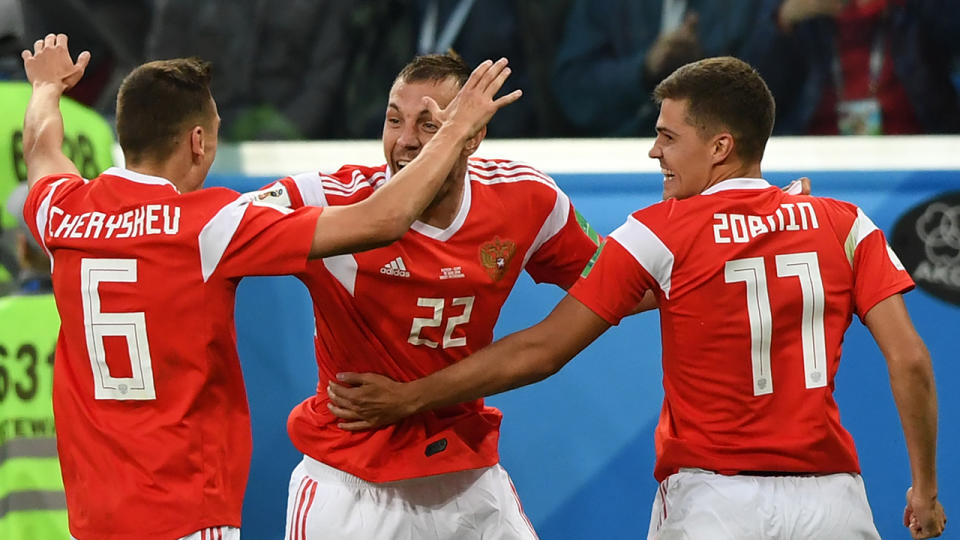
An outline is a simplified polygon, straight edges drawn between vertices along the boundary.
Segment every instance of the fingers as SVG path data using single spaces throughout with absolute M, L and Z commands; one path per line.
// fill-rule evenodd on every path
M 507 67 L 508 61 L 506 58 L 501 58 L 491 66 L 483 75 L 477 86 L 486 94 L 492 96 L 501 88 L 503 83 L 510 74 L 510 68 Z
M 366 380 L 363 374 L 352 372 L 341 372 L 336 375 L 337 380 L 348 385 L 356 385 L 363 384 Z
M 376 427 L 378 427 L 367 421 L 357 421 L 355 422 L 338 423 L 338 427 L 346 431 L 363 431 L 373 429 Z
M 498 110 L 499 109 L 516 101 L 522 96 L 522 90 L 518 89 L 506 95 L 499 98 L 494 101 L 494 104 Z
M 349 409 L 341 407 L 336 405 L 331 402 L 327 405 L 329 410 L 337 417 L 346 420 L 352 420 L 354 421 L 363 420 L 363 417 L 357 413 Z
M 494 63 L 490 60 L 486 60 L 480 63 L 472 72 L 466 83 L 464 84 L 464 88 L 472 88 L 478 85 L 479 82 Z
M 40 40 L 35 41 L 34 46 L 34 55 L 39 54 L 42 49 L 43 51 L 44 45 L 44 40 L 42 39 Z
M 492 83 L 488 84 L 484 89 L 487 94 L 491 96 L 496 94 L 500 89 L 506 80 L 513 71 L 508 67 L 504 67 L 495 77 Z
M 443 109 L 441 109 L 434 99 L 428 96 L 423 96 L 422 101 L 423 106 L 427 109 L 431 116 L 436 119 L 440 119 L 443 118 Z
M 90 61 L 91 57 L 91 53 L 88 51 L 84 51 L 80 53 L 77 59 L 76 66 L 82 73 L 86 68 Z
M 51 48 L 56 46 L 57 35 L 51 33 L 47 35 L 44 39 L 44 48 L 49 47 Z

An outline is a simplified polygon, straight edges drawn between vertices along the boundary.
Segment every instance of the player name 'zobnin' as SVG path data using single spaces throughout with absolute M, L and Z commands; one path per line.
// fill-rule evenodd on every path
M 812 204 L 808 202 L 794 203 L 784 203 L 773 213 L 764 216 L 721 213 L 715 213 L 713 227 L 715 243 L 746 243 L 762 234 L 773 232 L 806 230 L 819 228 L 817 217 Z
M 148 235 L 176 235 L 179 231 L 179 225 L 181 212 L 180 207 L 162 204 L 150 204 L 118 214 L 108 214 L 100 212 L 87 212 L 77 215 L 70 214 L 55 206 L 50 209 L 49 234 L 55 238 L 92 238 L 97 239 L 130 238 Z

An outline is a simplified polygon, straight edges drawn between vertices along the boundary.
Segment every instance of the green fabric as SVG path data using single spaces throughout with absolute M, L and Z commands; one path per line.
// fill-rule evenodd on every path
M 69 539 L 67 512 L 60 510 L 36 510 L 34 511 L 10 512 L 0 520 L 0 538 L 20 539 L 65 540 Z
M 0 81 L 0 150 L 0 227 L 13 228 L 16 224 L 15 218 L 6 211 L 5 203 L 16 185 L 26 180 L 26 168 L 22 158 L 22 130 L 25 112 L 31 93 L 31 84 L 20 81 Z M 73 161 L 84 178 L 94 178 L 113 164 L 114 135 L 112 126 L 95 111 L 65 96 L 61 100 L 60 107 L 64 120 L 65 138 L 63 148 L 65 154 Z
M 59 318 L 53 294 L 0 297 L 0 372 L 0 538 L 31 538 L 55 540 L 68 537 L 66 512 L 59 464 L 56 457 L 52 399 L 53 358 L 59 327 Z

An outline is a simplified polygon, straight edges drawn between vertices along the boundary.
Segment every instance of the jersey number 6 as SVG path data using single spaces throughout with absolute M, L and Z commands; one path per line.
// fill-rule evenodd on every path
M 150 351 L 146 333 L 145 316 L 143 312 L 105 313 L 101 311 L 101 298 L 98 285 L 103 282 L 116 282 L 133 283 L 137 282 L 137 261 L 133 259 L 107 259 L 85 258 L 81 260 L 81 287 L 86 343 L 93 374 L 95 398 L 99 400 L 154 400 L 156 396 Z M 105 354 L 104 338 L 113 336 L 124 338 L 131 363 L 132 377 L 113 377 L 110 373 Z

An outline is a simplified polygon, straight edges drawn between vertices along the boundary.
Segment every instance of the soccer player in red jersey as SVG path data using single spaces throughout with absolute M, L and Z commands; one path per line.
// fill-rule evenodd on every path
M 657 459 L 654 474 L 659 482 L 647 538 L 879 538 L 866 497 L 853 440 L 841 424 L 833 392 L 843 336 L 855 313 L 868 327 L 886 359 L 908 449 L 912 475 L 904 521 L 915 538 L 939 537 L 946 520 L 937 496 L 936 457 L 937 406 L 930 356 L 912 324 L 901 296 L 914 284 L 879 230 L 856 205 L 826 198 L 785 194 L 762 179 L 760 163 L 773 123 L 773 99 L 762 79 L 749 65 L 730 57 L 703 60 L 678 69 L 654 91 L 661 106 L 656 139 L 649 156 L 660 161 L 664 177 L 664 201 L 635 212 L 604 241 L 596 261 L 543 322 L 505 338 L 453 366 L 405 385 L 374 374 L 340 374 L 343 384 L 331 383 L 331 398 L 347 429 L 367 429 L 416 413 L 503 391 L 548 377 L 612 325 L 631 313 L 647 291 L 654 291 L 661 314 L 665 398 L 655 438 Z
M 418 415 L 378 431 L 350 432 L 338 428 L 338 420 L 328 409 L 327 384 L 339 371 L 375 371 L 402 380 L 417 379 L 456 362 L 490 343 L 501 307 L 524 269 L 536 282 L 549 282 L 567 289 L 596 251 L 597 239 L 550 176 L 522 163 L 470 157 L 485 135 L 482 129 L 465 147 L 436 198 L 400 240 L 388 247 L 311 262 L 298 276 L 307 285 L 315 305 L 319 392 L 293 409 L 287 425 L 292 442 L 305 456 L 292 474 L 288 499 L 287 538 L 291 540 L 331 538 L 375 539 L 464 540 L 485 538 L 528 539 L 537 538 L 520 506 L 508 475 L 498 463 L 498 442 L 501 413 L 477 400 Z M 335 207 L 362 201 L 386 188 L 419 159 L 438 130 L 437 118 L 422 103 L 425 95 L 443 106 L 454 97 L 467 78 L 466 65 L 452 54 L 417 57 L 398 76 L 390 91 L 383 131 L 386 164 L 376 167 L 346 166 L 331 175 L 312 173 L 291 176 L 259 192 L 282 205 Z
M 237 539 L 251 451 L 250 423 L 233 326 L 234 296 L 239 279 L 246 275 L 294 273 L 305 270 L 308 258 L 324 257 L 385 245 L 399 237 L 430 202 L 465 145 L 497 109 L 519 98 L 519 92 L 493 99 L 509 72 L 505 61 L 482 63 L 444 111 L 428 100 L 422 103 L 438 121 L 438 131 L 416 160 L 374 196 L 352 206 L 290 210 L 222 188 L 200 189 L 216 153 L 219 118 L 209 87 L 209 65 L 195 58 L 150 62 L 133 70 L 120 87 L 117 108 L 117 129 L 127 168 L 111 168 L 94 180 L 84 180 L 61 150 L 63 127 L 58 100 L 82 75 L 90 53 L 71 59 L 65 35 L 50 35 L 23 53 L 26 73 L 34 88 L 24 126 L 24 154 L 31 188 L 24 213 L 34 235 L 51 258 L 55 294 L 62 323 L 56 350 L 54 407 L 71 534 L 81 540 Z

